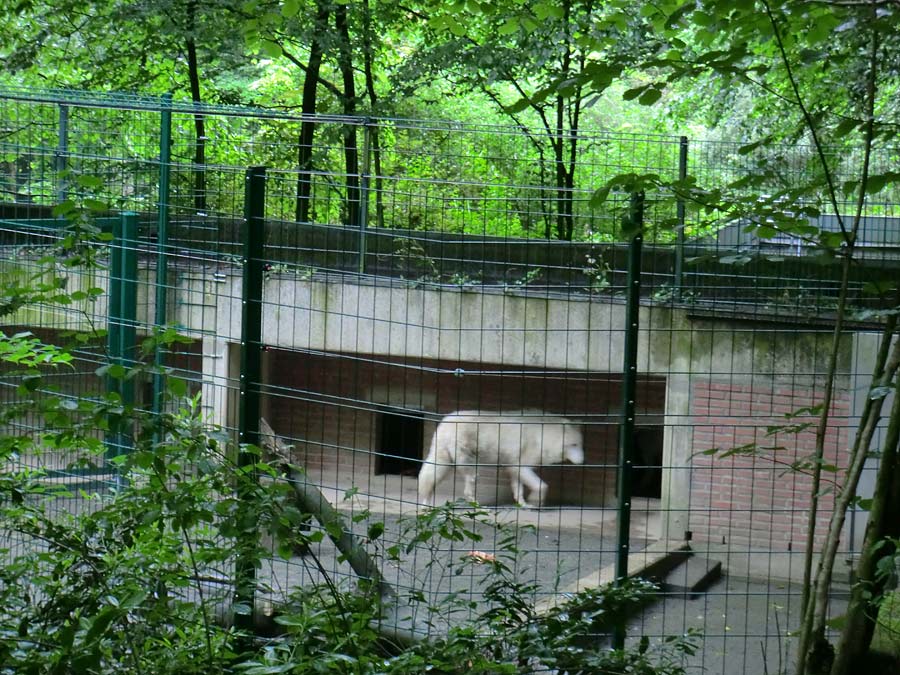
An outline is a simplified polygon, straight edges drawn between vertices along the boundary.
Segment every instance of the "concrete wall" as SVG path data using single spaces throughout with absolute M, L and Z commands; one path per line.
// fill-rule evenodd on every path
M 715 460 L 702 453 L 715 447 L 724 450 L 753 441 L 766 446 L 765 428 L 785 421 L 784 414 L 813 404 L 819 395 L 831 342 L 830 330 L 693 317 L 685 310 L 647 305 L 641 308 L 639 371 L 664 384 L 664 398 L 651 414 L 664 415 L 663 534 L 679 541 L 689 531 L 697 539 L 718 540 L 740 530 L 739 540 L 755 545 L 796 545 L 797 536 L 780 537 L 783 532 L 801 532 L 806 488 L 802 477 L 793 476 L 788 498 L 778 467 L 790 466 L 809 451 L 809 439 L 801 434 L 780 434 L 778 456 L 767 460 L 763 451 L 746 467 L 743 459 Z M 404 402 L 401 396 L 412 396 L 423 409 L 439 411 L 444 407 L 434 388 L 391 383 L 391 373 L 361 375 L 362 364 L 371 359 L 431 368 L 438 383 L 452 375 L 476 385 L 472 394 L 461 398 L 485 410 L 499 406 L 505 398 L 496 396 L 478 371 L 494 368 L 512 382 L 516 368 L 565 373 L 570 382 L 577 374 L 620 374 L 625 308 L 614 299 L 471 291 L 453 287 L 427 288 L 408 283 L 379 285 L 368 280 L 316 279 L 299 280 L 275 277 L 266 282 L 263 341 L 276 348 L 362 358 L 353 362 L 357 378 L 382 380 L 367 391 L 354 390 L 350 398 L 370 402 Z M 233 341 L 239 340 L 240 280 L 232 276 L 191 280 L 194 295 L 217 298 L 215 331 Z M 833 432 L 828 437 L 835 464 L 839 467 L 851 420 L 850 395 L 854 343 L 851 336 L 842 343 Z M 372 447 L 373 430 L 371 414 L 357 411 L 339 434 L 317 431 L 312 438 L 331 438 L 326 444 L 339 449 Z M 590 417 L 599 409 L 596 404 L 569 404 L 563 413 Z M 768 506 L 755 501 L 759 489 L 776 488 Z M 751 533 L 779 529 L 777 541 Z M 602 499 L 608 503 L 612 483 L 607 474 Z M 329 404 L 318 402 L 317 424 Z M 335 386 L 342 380 L 332 374 L 321 377 Z M 603 442 L 612 446 L 613 431 L 605 431 Z M 185 313 L 199 328 L 198 313 Z M 327 385 L 310 385 L 310 390 L 328 390 Z M 289 370 L 275 367 L 276 379 Z M 599 461 L 611 463 L 612 452 Z
M 421 286 L 413 282 L 319 275 L 307 279 L 275 274 L 265 282 L 263 342 L 274 350 L 267 362 L 269 384 L 315 392 L 320 398 L 268 395 L 266 407 L 278 431 L 304 440 L 307 459 L 321 467 L 371 467 L 362 457 L 373 451 L 375 405 L 381 404 L 436 414 L 463 407 L 490 409 L 535 406 L 595 423 L 598 434 L 590 459 L 601 465 L 611 463 L 624 327 L 624 306 L 614 297 L 565 296 L 542 293 Z M 692 316 L 688 310 L 657 306 L 642 306 L 638 371 L 655 383 L 643 392 L 645 414 L 665 423 L 663 492 L 664 536 L 679 540 L 689 531 L 698 539 L 736 538 L 751 545 L 794 546 L 802 526 L 805 485 L 801 477 L 784 478 L 777 466 L 793 463 L 809 451 L 808 434 L 778 435 L 779 457 L 712 459 L 702 451 L 769 440 L 765 428 L 784 421 L 784 414 L 818 401 L 831 343 L 831 330 Z M 228 425 L 236 385 L 241 309 L 241 281 L 235 268 L 188 265 L 172 267 L 169 313 L 185 332 L 201 340 L 204 407 L 212 421 Z M 862 403 L 872 339 L 848 336 L 841 345 L 833 424 L 827 448 L 838 468 Z M 69 309 L 15 316 L 15 323 L 73 328 L 83 325 L 83 314 Z M 149 321 L 153 314 L 152 271 L 142 268 L 139 289 L 139 321 Z M 604 486 L 590 503 L 608 502 L 612 483 L 609 470 L 599 478 L 586 472 L 584 482 Z M 334 460 L 313 460 L 315 446 L 335 448 Z M 102 275 L 69 282 L 104 287 Z M 316 421 L 304 427 L 297 425 L 302 416 Z M 100 304 L 88 307 L 95 315 L 104 310 Z M 757 498 L 768 490 L 765 504 Z
M 697 540 L 789 551 L 796 550 L 805 538 L 810 489 L 804 471 L 809 471 L 809 457 L 814 449 L 814 430 L 805 427 L 818 421 L 814 414 L 785 417 L 820 404 L 832 338 L 830 330 L 691 318 L 687 314 L 673 318 L 671 375 L 667 386 L 665 455 L 668 466 L 663 485 L 664 536 L 679 541 L 688 531 Z M 826 462 L 843 469 L 854 420 L 851 406 L 854 339 L 848 335 L 841 344 L 831 422 L 826 435 Z M 831 497 L 826 494 L 817 520 L 819 531 L 823 533 L 831 510 Z M 834 481 L 834 474 L 827 474 L 826 481 Z M 741 447 L 742 451 L 721 456 Z

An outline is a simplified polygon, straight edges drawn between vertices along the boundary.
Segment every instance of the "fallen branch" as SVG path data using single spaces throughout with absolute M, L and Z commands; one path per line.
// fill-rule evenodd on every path
M 357 536 L 353 534 L 344 516 L 330 503 L 317 486 L 313 485 L 291 461 L 290 447 L 279 438 L 265 419 L 260 418 L 260 446 L 269 456 L 264 458 L 279 468 L 288 478 L 294 493 L 294 503 L 298 510 L 315 518 L 347 562 L 360 578 L 369 581 L 377 591 L 383 614 L 377 626 L 378 631 L 385 637 L 402 646 L 422 641 L 429 633 L 427 627 L 417 625 L 411 612 L 400 613 L 399 596 L 392 586 L 385 580 L 376 562 L 369 554 Z M 409 628 L 400 627 L 400 622 L 409 622 Z

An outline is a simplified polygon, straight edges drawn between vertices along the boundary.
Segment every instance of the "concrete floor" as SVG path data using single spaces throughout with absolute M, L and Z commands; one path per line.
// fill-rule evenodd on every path
M 696 553 L 723 561 L 726 575 L 704 593 L 691 597 L 663 594 L 629 624 L 629 638 L 635 645 L 642 636 L 650 637 L 651 644 L 660 645 L 664 636 L 681 635 L 696 628 L 702 636 L 698 653 L 679 659 L 689 672 L 759 675 L 791 672 L 793 641 L 789 633 L 798 625 L 801 586 L 789 580 L 799 569 L 799 559 L 762 551 L 734 551 L 721 546 L 694 543 Z M 558 508 L 526 509 L 502 506 L 485 508 L 489 515 L 518 533 L 520 553 L 513 566 L 520 580 L 535 585 L 535 601 L 539 607 L 553 603 L 561 594 L 609 582 L 615 560 L 617 512 L 615 508 Z M 383 564 L 384 576 L 402 592 L 423 591 L 430 599 L 453 596 L 465 602 L 480 603 L 481 585 L 487 570 L 471 564 L 460 574 L 451 573 L 451 562 L 461 560 L 474 551 L 490 555 L 504 554 L 496 529 L 482 523 L 472 527 L 484 538 L 478 542 L 445 542 L 414 548 L 405 560 Z M 386 526 L 381 548 L 405 540 L 404 523 L 421 511 L 416 504 L 416 477 L 392 476 L 368 476 L 363 489 L 345 500 L 350 481 L 333 476 L 320 476 L 323 491 L 348 517 L 368 510 L 372 520 L 382 520 Z M 657 500 L 635 498 L 632 515 L 630 570 L 635 570 L 652 562 L 681 543 L 658 542 L 660 518 Z M 271 579 L 281 588 L 314 580 L 317 573 L 308 562 L 291 561 L 271 566 Z M 353 582 L 353 573 L 322 546 L 320 562 L 342 579 Z M 846 588 L 836 587 L 833 614 L 842 611 Z M 367 519 L 353 526 L 364 536 Z
M 365 540 L 372 522 L 383 522 L 386 530 L 376 542 L 366 542 L 367 549 L 377 560 L 388 582 L 404 597 L 421 592 L 428 602 L 410 604 L 403 614 L 421 624 L 436 617 L 427 607 L 441 603 L 455 603 L 457 621 L 481 605 L 488 568 L 475 562 L 478 555 L 505 557 L 517 580 L 534 586 L 534 599 L 539 607 L 551 604 L 559 595 L 608 582 L 615 562 L 617 513 L 615 508 L 556 508 L 526 509 L 508 506 L 486 507 L 488 522 L 467 520 L 465 508 L 455 511 L 479 541 L 430 540 L 415 546 L 397 560 L 390 560 L 385 551 L 394 544 L 406 544 L 415 533 L 415 516 L 422 511 L 416 503 L 416 477 L 394 476 L 339 477 L 332 474 L 315 477 L 326 497 L 344 514 L 356 535 Z M 800 585 L 778 580 L 783 562 L 790 568 L 796 563 L 764 552 L 730 551 L 725 547 L 695 544 L 698 553 L 724 561 L 726 575 L 706 592 L 693 598 L 663 595 L 629 624 L 629 639 L 635 641 L 645 635 L 658 645 L 665 635 L 682 635 L 690 628 L 698 628 L 703 635 L 700 651 L 681 660 L 690 672 L 755 674 L 789 672 L 793 645 L 789 633 L 798 623 Z M 357 577 L 327 538 L 312 548 L 318 563 L 310 556 L 268 560 L 259 571 L 259 580 L 270 590 L 262 594 L 263 602 L 280 602 L 295 588 L 324 581 L 323 571 L 338 584 L 355 585 Z M 634 499 L 632 516 L 630 570 L 635 570 L 659 558 L 675 545 L 658 541 L 659 525 L 658 500 Z M 77 499 L 60 501 L 58 507 L 81 511 L 92 506 Z M 507 550 L 502 536 L 507 532 L 518 535 L 518 555 Z M 207 597 L 229 593 L 227 584 L 207 588 Z M 836 591 L 834 612 L 841 611 L 841 588 Z M 228 570 L 222 570 L 223 580 L 228 580 Z M 499 528 L 488 521 L 496 517 Z

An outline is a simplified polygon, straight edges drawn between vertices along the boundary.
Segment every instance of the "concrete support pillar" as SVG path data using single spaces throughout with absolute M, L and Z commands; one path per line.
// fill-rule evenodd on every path
M 202 361 L 201 406 L 205 418 L 211 423 L 218 426 L 227 426 L 228 394 L 228 343 L 220 338 L 207 336 L 202 338 Z
M 676 365 L 677 359 L 673 364 L 672 373 L 667 377 L 665 407 L 661 504 L 661 539 L 681 543 L 685 538 L 685 532 L 691 529 L 689 519 L 691 476 L 691 465 L 693 428 L 691 423 L 690 406 L 691 376 L 687 373 L 687 369 Z

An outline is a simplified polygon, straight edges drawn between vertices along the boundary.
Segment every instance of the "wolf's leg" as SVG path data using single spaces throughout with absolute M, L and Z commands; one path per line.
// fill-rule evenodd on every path
M 433 443 L 431 449 L 422 464 L 418 479 L 418 486 L 419 502 L 426 506 L 434 506 L 436 486 L 444 478 L 451 468 L 452 461 L 450 457 Z
M 545 500 L 548 489 L 548 485 L 543 481 L 531 467 L 525 466 L 520 468 L 519 477 L 520 481 L 526 485 L 529 489 L 532 497 L 531 501 L 537 506 L 542 506 Z M 532 495 L 537 494 L 537 501 Z
M 464 472 L 464 498 L 470 502 L 475 502 L 475 476 L 470 466 L 462 465 L 459 469 Z
M 521 507 L 526 507 L 529 505 L 525 502 L 523 485 L 520 477 L 522 473 L 523 469 L 528 467 L 509 466 L 505 468 L 510 482 L 514 502 Z

